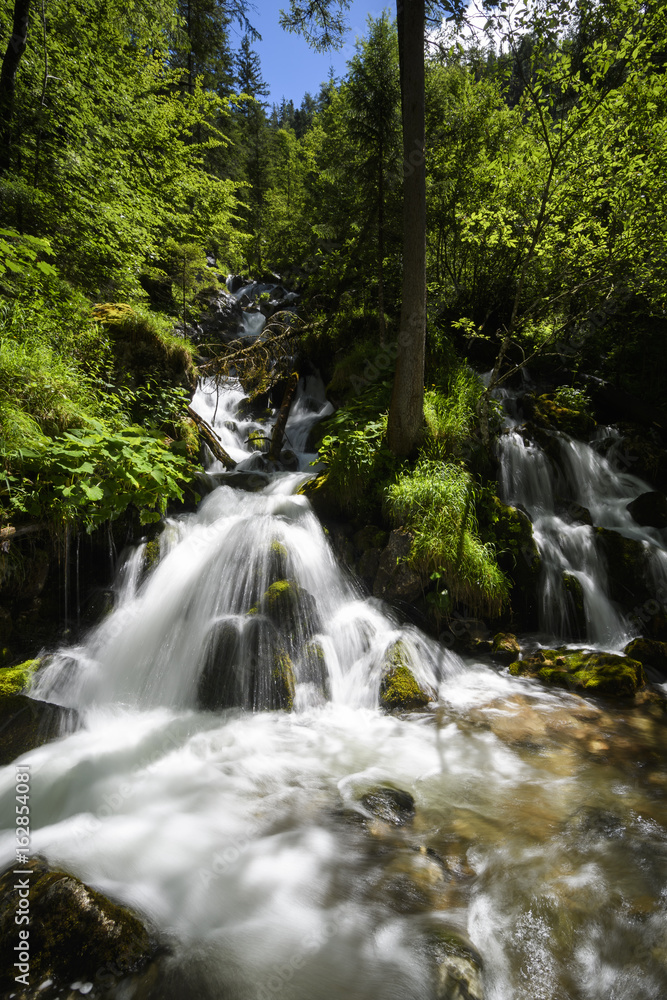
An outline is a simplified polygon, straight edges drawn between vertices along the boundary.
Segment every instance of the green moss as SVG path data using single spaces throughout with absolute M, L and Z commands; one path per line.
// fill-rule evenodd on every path
M 287 711 L 292 711 L 294 705 L 295 689 L 295 681 L 294 668 L 290 657 L 282 652 L 276 651 L 274 655 L 272 672 L 271 676 L 273 692 L 274 707 Z
M 587 651 L 543 650 L 533 656 L 510 663 L 509 671 L 514 676 L 526 676 L 538 678 L 544 682 L 591 694 L 619 697 L 631 697 L 646 683 L 641 663 L 627 656 Z
M 184 418 L 176 422 L 175 426 L 176 440 L 172 449 L 178 453 L 184 454 L 191 459 L 196 459 L 199 453 L 200 447 L 200 439 L 196 424 L 191 418 Z
M 409 665 L 410 660 L 403 643 L 399 639 L 387 652 L 385 656 L 385 664 L 380 685 L 380 704 L 385 711 L 404 710 L 413 710 L 423 708 L 436 697 L 435 693 L 422 689 L 418 683 Z
M 576 437 L 584 437 L 594 429 L 596 425 L 595 421 L 585 407 L 580 408 L 567 405 L 548 394 L 545 394 L 533 399 L 531 416 L 533 421 L 546 429 L 555 429 Z
M 158 537 L 151 539 L 146 543 L 144 554 L 144 566 L 146 571 L 151 571 L 158 564 L 160 557 L 160 542 Z
M 32 659 L 13 667 L 5 667 L 0 670 L 0 695 L 17 694 L 29 687 L 34 673 L 38 669 L 41 664 L 41 659 Z
M 32 874 L 23 877 L 28 881 L 30 913 L 30 979 L 35 985 L 50 977 L 59 985 L 67 985 L 77 979 L 94 981 L 100 968 L 116 968 L 124 975 L 146 963 L 156 950 L 144 926 L 134 914 L 106 898 L 71 875 L 50 869 L 39 859 L 31 859 L 24 868 L 29 868 Z M 15 906 L 10 906 L 0 918 L 0 934 L 7 956 L 13 955 L 17 937 L 14 921 Z M 6 901 L 16 896 L 13 887 L 16 877 L 10 869 L 0 875 L 0 891 Z M 3 991 L 15 985 L 11 957 L 0 973 Z

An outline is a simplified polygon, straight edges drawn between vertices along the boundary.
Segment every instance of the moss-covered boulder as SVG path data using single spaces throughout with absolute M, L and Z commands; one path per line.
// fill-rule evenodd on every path
M 663 677 L 667 678 L 667 642 L 660 641 L 644 638 L 637 638 L 629 643 L 624 650 L 625 655 L 640 662 L 646 668 L 652 668 Z
M 0 669 L 0 695 L 17 694 L 29 688 L 33 675 L 40 666 L 42 661 L 38 658 L 25 661 L 19 665 L 7 667 Z
M 267 579 L 272 583 L 283 580 L 288 576 L 289 568 L 289 556 L 287 547 L 283 542 L 275 537 L 270 543 L 267 558 Z
M 197 692 L 197 703 L 199 708 L 210 711 L 218 711 L 233 707 L 243 707 L 246 695 L 243 673 L 243 653 L 239 626 L 232 620 L 225 619 L 213 623 L 207 635 L 205 659 L 198 681 Z
M 562 649 L 558 650 L 542 650 L 533 655 L 511 663 L 508 671 L 514 676 L 524 676 L 537 678 L 545 682 L 588 694 L 595 694 L 617 697 L 631 697 L 646 683 L 641 662 L 628 657 L 616 654 Z
M 314 598 L 293 580 L 283 579 L 271 584 L 262 597 L 258 609 L 251 609 L 251 613 L 258 611 L 272 622 L 275 627 L 292 649 L 307 641 L 319 628 L 319 617 Z
M 420 709 L 426 707 L 430 701 L 436 700 L 437 696 L 434 691 L 422 688 L 417 681 L 411 668 L 409 659 L 403 643 L 399 640 L 387 650 L 380 685 L 380 705 L 386 711 L 408 711 Z
M 101 970 L 113 970 L 120 976 L 130 973 L 146 964 L 158 952 L 156 943 L 142 923 L 131 911 L 111 901 L 73 876 L 50 868 L 42 859 L 31 859 L 26 865 L 13 865 L 0 876 L 0 932 L 5 960 L 0 968 L 2 995 L 32 998 L 54 995 L 75 982 L 95 982 Z M 12 964 L 24 954 L 28 988 L 14 980 L 23 970 L 19 964 L 19 973 Z M 15 916 L 23 905 L 21 899 L 25 900 L 25 912 L 29 912 L 30 923 L 16 925 Z M 24 952 L 16 952 L 16 946 L 22 941 L 28 944 Z M 53 980 L 50 988 L 39 990 L 45 980 Z M 28 936 L 19 938 L 20 930 L 28 930 Z M 14 869 L 21 869 L 22 874 L 16 874 Z M 27 897 L 19 894 L 27 890 Z
M 311 683 L 321 692 L 325 699 L 329 700 L 331 696 L 329 675 L 323 646 L 318 640 L 310 640 L 303 648 L 300 655 L 300 677 L 307 683 Z
M 154 385 L 156 381 L 171 385 L 178 385 L 189 390 L 195 387 L 196 378 L 191 345 L 173 334 L 167 321 L 124 303 L 104 303 L 96 306 L 93 311 L 93 318 L 104 325 L 109 335 L 114 358 L 114 380 L 119 386 L 128 384 L 133 387 L 148 383 Z
M 536 597 L 541 564 L 539 552 L 534 539 L 531 521 L 523 511 L 505 504 L 495 495 L 479 507 L 479 522 L 480 532 L 484 541 L 493 544 L 499 566 L 513 583 L 511 601 L 513 610 L 521 615 L 522 623 L 528 627 L 537 626 L 538 612 Z
M 491 651 L 495 658 L 503 662 L 510 663 L 517 659 L 521 652 L 521 648 L 517 637 L 511 633 L 499 633 L 494 636 L 491 646 Z
M 261 675 L 259 671 L 255 671 L 255 689 L 254 708 L 258 710 L 262 709 L 292 711 L 294 706 L 295 688 L 295 673 L 291 658 L 283 651 L 276 649 L 271 663 L 270 686 L 267 697 L 262 692 L 258 680 Z
M 1 694 L 0 699 L 0 765 L 5 765 L 31 750 L 59 736 L 64 728 L 72 728 L 76 723 L 77 716 L 74 711 L 30 698 L 22 694 Z
M 583 409 L 577 409 L 559 404 L 550 393 L 537 396 L 528 396 L 524 398 L 524 406 L 534 424 L 547 430 L 554 430 L 562 432 L 577 438 L 584 438 L 595 429 L 596 423 L 592 416 Z

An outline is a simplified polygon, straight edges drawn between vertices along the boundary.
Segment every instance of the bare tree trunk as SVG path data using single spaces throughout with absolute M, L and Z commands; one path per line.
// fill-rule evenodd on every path
M 188 406 L 187 411 L 189 416 L 195 423 L 201 435 L 215 458 L 219 461 L 229 470 L 233 470 L 237 466 L 234 461 L 224 449 L 218 439 L 213 429 L 192 407 Z
M 286 387 L 276 423 L 272 435 L 269 456 L 273 460 L 278 460 L 281 453 L 286 424 L 289 414 L 294 395 L 298 386 L 299 376 L 297 372 L 293 372 L 289 379 Z
M 19 64 L 27 45 L 30 4 L 30 0 L 15 0 L 13 16 L 13 32 L 9 40 L 0 71 L 0 172 L 5 172 L 11 164 L 12 134 L 12 122 L 17 73 Z
M 378 164 L 378 304 L 379 336 L 380 345 L 384 347 L 386 339 L 386 331 L 384 309 L 384 155 L 382 142 L 380 141 Z
M 426 240 L 425 137 L 425 81 L 424 56 L 425 0 L 397 0 L 397 12 L 402 102 L 404 172 L 402 304 L 396 370 L 388 422 L 388 439 L 391 450 L 398 456 L 406 456 L 413 452 L 419 443 L 423 427 L 424 366 L 426 321 Z

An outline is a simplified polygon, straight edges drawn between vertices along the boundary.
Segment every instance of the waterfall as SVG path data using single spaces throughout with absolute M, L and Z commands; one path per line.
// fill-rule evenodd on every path
M 508 674 L 508 670 L 460 659 L 367 595 L 337 560 L 325 532 L 299 488 L 314 473 L 308 439 L 315 422 L 331 411 L 320 380 L 302 378 L 286 428 L 289 469 L 270 460 L 266 446 L 277 414 L 253 412 L 235 380 L 200 384 L 193 405 L 214 427 L 224 448 L 238 464 L 230 473 L 211 458 L 201 485 L 207 491 L 196 512 L 169 519 L 156 540 L 126 550 L 118 561 L 113 610 L 78 646 L 59 649 L 40 672 L 31 695 L 78 709 L 79 729 L 30 752 L 31 851 L 138 912 L 167 947 L 147 983 L 122 980 L 105 995 L 116 1000 L 179 1000 L 192 994 L 207 1000 L 372 1000 L 441 1000 L 465 992 L 459 979 L 472 947 L 484 958 L 484 1000 L 552 998 L 651 1000 L 667 995 L 664 950 L 667 814 L 664 777 L 651 762 L 665 753 L 664 721 L 624 709 L 617 719 L 606 706 Z M 655 534 L 625 524 L 623 499 L 642 490 L 593 447 L 555 436 L 548 454 L 514 425 L 500 442 L 504 499 L 528 509 L 543 556 L 545 622 L 565 570 L 582 582 L 589 630 L 603 642 L 619 642 L 625 626 L 608 596 L 591 526 L 576 523 L 566 501 L 588 504 L 592 519 L 626 529 L 662 554 Z M 438 700 L 422 713 L 383 714 L 377 703 L 386 654 L 397 645 L 418 679 Z M 414 813 L 397 820 L 375 809 L 379 788 L 414 801 Z M 14 816 L 15 769 L 0 769 L 0 809 Z M 15 858 L 15 831 L 0 829 L 0 860 L 7 865 Z M 99 984 L 80 982 L 71 989 L 97 997 Z M 567 632 L 567 620 L 554 617 L 549 627 Z M 437 964 L 445 947 L 450 965 Z
M 667 532 L 639 526 L 627 509 L 628 504 L 652 488 L 640 478 L 615 468 L 613 461 L 619 434 L 612 428 L 599 428 L 592 442 L 578 441 L 559 431 L 542 431 L 549 450 L 530 439 L 515 413 L 506 419 L 506 428 L 498 443 L 500 493 L 504 502 L 525 510 L 533 524 L 533 532 L 542 562 L 539 602 L 541 627 L 551 638 L 561 642 L 581 638 L 591 645 L 611 650 L 621 650 L 634 635 L 632 625 L 610 598 L 608 588 L 608 570 L 594 529 L 607 528 L 646 546 L 649 570 L 656 588 L 666 579 L 667 555 Z M 568 580 L 575 581 L 582 590 L 586 634 L 578 637 L 574 601 Z

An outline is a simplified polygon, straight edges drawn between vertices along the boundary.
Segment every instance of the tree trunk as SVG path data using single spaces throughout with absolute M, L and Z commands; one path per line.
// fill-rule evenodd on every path
M 396 370 L 388 423 L 388 439 L 391 450 L 398 456 L 407 456 L 417 448 L 423 428 L 424 362 L 426 322 L 426 240 L 425 137 L 425 80 L 424 57 L 425 0 L 397 0 L 403 131 L 403 261 L 402 304 Z
M 30 7 L 30 0 L 15 0 L 13 18 L 13 32 L 9 40 L 0 72 L 0 174 L 8 170 L 11 163 L 11 137 L 13 110 L 17 71 L 22 55 L 26 50 Z
M 273 460 L 279 459 L 282 448 L 286 425 L 294 395 L 298 386 L 299 376 L 297 372 L 291 374 L 286 387 L 276 423 L 272 435 L 269 454 L 269 458 Z
M 386 334 L 384 307 L 384 269 L 383 265 L 384 259 L 384 154 L 382 142 L 380 140 L 378 162 L 378 309 L 379 331 L 379 341 L 381 346 L 385 346 Z
M 190 417 L 195 423 L 201 435 L 215 458 L 223 464 L 227 470 L 232 470 L 237 466 L 234 461 L 223 448 L 213 429 L 192 407 L 188 406 L 187 412 Z

